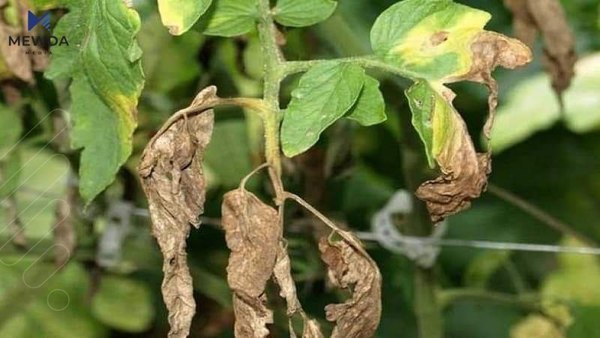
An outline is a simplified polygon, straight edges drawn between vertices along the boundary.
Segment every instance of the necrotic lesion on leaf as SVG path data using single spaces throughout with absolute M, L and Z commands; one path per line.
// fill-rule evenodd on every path
M 281 234 L 277 211 L 261 201 L 253 194 L 240 187 L 226 194 L 222 206 L 222 224 L 226 234 L 227 245 L 231 251 L 227 272 L 227 281 L 234 293 L 233 299 L 234 311 L 236 319 L 235 326 L 235 337 L 252 337 L 259 338 L 268 336 L 269 332 L 266 325 L 273 322 L 273 315 L 271 310 L 267 308 L 265 290 L 267 282 L 273 273 L 278 253 Z
M 186 241 L 190 231 L 190 225 L 199 226 L 199 216 L 203 211 L 206 184 L 201 163 L 204 152 L 211 138 L 214 122 L 213 110 L 206 110 L 199 114 L 173 123 L 152 140 L 144 150 L 138 170 L 144 191 L 148 198 L 153 227 L 152 231 L 157 240 L 164 257 L 163 269 L 164 275 L 162 286 L 163 298 L 169 312 L 170 338 L 187 337 L 195 310 L 192 280 L 187 264 Z M 216 95 L 216 88 L 210 87 L 199 94 L 192 105 L 196 106 Z
M 469 207 L 471 200 L 478 197 L 487 185 L 487 177 L 491 171 L 491 153 L 478 154 L 469 136 L 465 123 L 452 105 L 452 101 L 455 95 L 451 90 L 441 84 L 433 87 L 429 95 L 433 102 L 430 106 L 432 112 L 433 154 L 442 172 L 440 177 L 423 183 L 417 191 L 417 196 L 426 202 L 433 222 L 438 222 L 449 216 Z M 468 73 L 445 80 L 449 82 L 467 80 L 485 84 L 489 90 L 488 104 L 489 108 L 488 117 L 483 130 L 484 136 L 489 139 L 497 104 L 498 90 L 496 82 L 490 74 L 498 65 L 510 69 L 527 64 L 531 59 L 531 52 L 522 42 L 493 32 L 484 31 L 476 35 L 471 44 L 471 67 Z
M 305 313 L 297 296 L 297 292 L 291 271 L 291 263 L 287 249 L 287 248 L 281 241 L 273 274 L 274 279 L 280 288 L 280 296 L 286 300 L 287 306 L 287 315 L 289 318 L 289 323 L 290 337 L 295 338 L 296 334 L 293 327 L 291 317 L 299 313 L 303 320 L 304 327 L 302 335 L 303 338 L 322 338 L 323 336 L 319 325 L 317 321 L 311 318 Z
M 506 7 L 514 13 L 514 29 L 516 36 L 530 46 L 534 45 L 537 34 L 541 34 L 545 44 L 543 62 L 552 79 L 552 85 L 559 98 L 564 90 L 568 88 L 574 75 L 574 68 L 577 58 L 575 51 L 575 39 L 567 21 L 566 16 L 559 0 L 544 0 L 538 1 L 516 0 L 504 0 Z
M 329 239 L 322 239 L 319 244 L 322 259 L 328 266 L 328 276 L 334 286 L 351 291 L 353 295 L 342 304 L 330 304 L 325 308 L 327 320 L 337 322 L 331 338 L 369 338 L 374 336 L 381 316 L 381 275 L 375 263 L 361 247 L 359 242 L 350 232 L 341 232 L 342 240 L 334 242 Z

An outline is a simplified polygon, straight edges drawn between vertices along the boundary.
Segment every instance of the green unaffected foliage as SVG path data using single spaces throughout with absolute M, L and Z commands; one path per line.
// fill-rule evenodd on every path
M 337 2 L 330 0 L 307 0 L 303 1 L 291 0 L 278 0 L 276 6 L 273 10 L 275 20 L 282 25 L 292 27 L 303 27 L 313 25 L 326 19 L 334 12 L 337 5 Z
M 231 37 L 244 34 L 254 29 L 255 23 L 258 13 L 256 1 L 252 0 L 215 0 L 210 12 L 205 16 L 206 24 L 204 34 L 227 37 Z
M 292 99 L 284 115 L 281 132 L 282 138 L 282 149 L 287 156 L 292 157 L 305 151 L 317 142 L 321 132 L 349 111 L 358 99 L 364 86 L 365 76 L 364 71 L 359 65 L 332 62 L 313 67 L 301 79 L 297 87 L 292 93 Z
M 132 150 L 132 136 L 137 124 L 137 104 L 144 82 L 144 77 L 141 65 L 141 51 L 135 39 L 140 26 L 140 20 L 137 12 L 128 8 L 120 1 L 99 0 L 101 1 L 69 1 L 67 5 L 69 13 L 62 18 L 55 29 L 54 34 L 60 36 L 65 35 L 69 40 L 70 46 L 58 46 L 54 47 L 50 66 L 45 75 L 50 79 L 73 79 L 70 88 L 72 99 L 70 110 L 73 122 L 72 141 L 73 148 L 82 148 L 80 172 L 80 191 L 83 198 L 88 203 L 109 185 L 122 164 L 128 159 Z

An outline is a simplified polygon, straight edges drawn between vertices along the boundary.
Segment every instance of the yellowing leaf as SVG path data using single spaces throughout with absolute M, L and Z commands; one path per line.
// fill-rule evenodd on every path
M 433 222 L 437 223 L 447 216 L 458 212 L 470 206 L 470 200 L 479 196 L 487 182 L 487 176 L 489 169 L 489 156 L 485 154 L 477 154 L 472 141 L 468 134 L 466 125 L 458 113 L 451 104 L 454 94 L 446 87 L 439 85 L 435 88 L 425 82 L 418 82 L 406 91 L 414 116 L 413 123 L 425 145 L 431 161 L 435 159 L 443 174 L 436 179 L 425 182 L 419 188 L 416 193 L 418 197 L 426 202 Z
M 482 29 L 491 17 L 488 13 L 455 3 L 450 0 L 434 0 L 430 1 L 406 0 L 391 6 L 376 21 L 371 32 L 371 43 L 376 54 L 384 62 L 413 78 L 417 83 L 407 91 L 413 116 L 413 123 L 425 145 L 429 165 L 439 164 L 442 175 L 435 180 L 426 182 L 417 190 L 417 196 L 426 202 L 433 221 L 437 222 L 469 206 L 470 200 L 479 196 L 486 185 L 490 167 L 490 154 L 476 154 L 463 120 L 451 104 L 455 94 L 443 84 L 466 80 L 486 84 L 490 93 L 488 100 L 489 112 L 483 133 L 487 139 L 490 133 L 497 101 L 497 84 L 490 74 L 498 65 L 511 69 L 528 63 L 531 59 L 531 51 L 523 44 L 517 40 Z
M 374 24 L 372 31 L 372 38 L 373 48 L 379 56 L 388 62 L 397 66 L 416 78 L 424 78 L 430 80 L 436 80 L 466 74 L 471 66 L 471 58 L 470 47 L 473 40 L 486 24 L 491 17 L 488 13 L 448 1 L 434 1 L 406 0 L 392 6 L 383 13 Z M 385 35 L 386 25 L 397 25 L 402 27 L 390 35 Z M 402 20 L 410 16 L 412 20 Z
M 194 24 L 207 10 L 213 0 L 158 0 L 158 5 L 163 25 L 167 27 L 172 35 L 181 35 L 189 30 Z
M 52 48 L 52 57 L 50 66 L 45 75 L 50 79 L 69 78 L 73 80 L 70 88 L 73 103 L 70 112 L 73 122 L 72 144 L 76 148 L 83 148 L 80 169 L 80 192 L 87 204 L 111 183 L 120 166 L 128 159 L 132 149 L 132 135 L 137 123 L 137 113 L 136 108 L 143 85 L 144 79 L 140 61 L 141 53 L 135 38 L 140 26 L 140 20 L 137 12 L 126 7 L 122 1 L 103 0 L 93 1 L 83 1 L 69 0 L 66 4 L 70 12 L 60 20 L 53 33 L 58 36 L 66 36 L 69 40 L 69 45 L 56 46 Z

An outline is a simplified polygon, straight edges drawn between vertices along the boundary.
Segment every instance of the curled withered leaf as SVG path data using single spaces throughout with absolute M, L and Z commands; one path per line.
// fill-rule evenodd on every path
M 509 69 L 512 69 L 523 66 L 530 62 L 532 58 L 531 50 L 524 44 L 520 41 L 491 31 L 483 31 L 476 35 L 471 45 L 472 61 L 471 68 L 467 74 L 457 78 L 457 80 L 467 80 L 485 84 L 489 90 L 488 105 L 489 103 L 489 112 L 487 121 L 484 127 L 484 134 L 486 138 L 489 138 L 497 104 L 498 92 L 497 84 L 491 74 L 494 69 L 499 66 Z
M 301 315 L 304 321 L 303 338 L 323 338 L 320 327 L 317 321 L 308 317 L 305 313 L 297 296 L 296 287 L 291 274 L 291 262 L 286 247 L 281 243 L 278 251 L 276 264 L 275 264 L 273 273 L 275 281 L 280 286 L 280 295 L 286 300 L 287 306 L 287 314 L 290 319 L 289 321 L 290 337 L 295 338 L 296 334 L 292 326 L 291 317 L 297 314 Z
M 564 90 L 568 88 L 574 75 L 574 66 L 577 59 L 575 52 L 575 40 L 559 0 L 504 0 L 506 7 L 510 9 L 514 16 L 514 28 L 516 36 L 532 47 L 539 32 L 542 36 L 544 41 L 544 55 L 543 62 L 552 80 L 553 87 L 559 97 Z
M 332 242 L 324 238 L 320 241 L 319 246 L 322 258 L 328 267 L 328 276 L 334 286 L 352 291 L 352 296 L 343 303 L 327 305 L 325 309 L 327 320 L 336 322 L 331 338 L 370 338 L 374 336 L 381 316 L 381 275 L 375 263 L 362 248 L 356 246 L 361 244 L 351 233 L 341 232 L 343 240 Z
M 416 191 L 416 196 L 421 200 L 425 201 L 432 220 L 435 224 L 448 216 L 469 207 L 471 200 L 478 197 L 485 187 L 490 168 L 489 154 L 477 154 L 473 143 L 468 133 L 466 124 L 451 104 L 454 95 L 451 90 L 443 86 L 435 89 L 429 84 L 425 82 L 418 82 L 406 91 L 413 114 L 413 122 L 426 141 L 428 151 L 438 164 L 442 173 L 438 178 L 424 182 Z M 427 124 L 418 122 L 420 121 L 427 121 Z
M 438 178 L 424 182 L 416 192 L 417 197 L 426 202 L 432 220 L 435 224 L 448 216 L 460 212 L 470 206 L 470 201 L 480 196 L 487 184 L 487 178 L 491 170 L 491 149 L 485 154 L 478 154 L 468 133 L 467 126 L 452 104 L 455 94 L 441 83 L 428 83 L 421 81 L 412 86 L 407 92 L 413 115 L 413 122 L 425 143 L 428 154 L 437 162 L 442 173 Z M 444 83 L 467 80 L 485 84 L 489 90 L 488 104 L 489 112 L 483 131 L 484 136 L 489 139 L 497 104 L 498 90 L 496 82 L 490 74 L 498 66 L 511 69 L 527 64 L 531 59 L 531 50 L 518 40 L 494 32 L 482 31 L 475 35 L 471 44 L 471 67 L 467 73 L 443 79 Z
M 229 192 L 225 194 L 222 206 L 222 225 L 225 231 L 227 245 L 231 252 L 227 269 L 227 281 L 234 294 L 233 299 L 234 310 L 236 318 L 235 325 L 235 337 L 259 338 L 266 337 L 269 333 L 266 325 L 273 322 L 272 311 L 266 307 L 265 287 L 272 274 L 276 263 L 281 233 L 277 211 L 264 203 L 253 194 L 241 188 Z
M 162 285 L 163 298 L 169 312 L 170 338 L 187 337 L 195 310 L 192 282 L 187 263 L 186 240 L 190 231 L 190 225 L 199 226 L 199 217 L 203 211 L 206 184 L 201 163 L 205 149 L 211 138 L 214 122 L 213 110 L 207 110 L 199 114 L 173 123 L 165 130 L 152 139 L 144 151 L 138 169 L 144 191 L 147 196 L 153 226 L 152 231 L 157 240 L 164 257 L 163 269 L 164 277 Z M 216 87 L 209 87 L 200 93 L 191 105 L 198 105 L 216 95 Z

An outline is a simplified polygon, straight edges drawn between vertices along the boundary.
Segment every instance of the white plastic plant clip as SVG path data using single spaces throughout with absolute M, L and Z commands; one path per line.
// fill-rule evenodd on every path
M 439 223 L 435 226 L 434 230 L 430 237 L 424 238 L 405 236 L 399 232 L 394 223 L 394 217 L 398 215 L 411 213 L 413 208 L 412 198 L 409 192 L 405 190 L 399 190 L 391 197 L 385 206 L 372 217 L 371 225 L 372 231 L 376 241 L 383 247 L 393 252 L 400 253 L 412 260 L 421 267 L 428 268 L 433 266 L 440 251 L 439 243 L 435 243 L 445 234 L 446 222 Z

